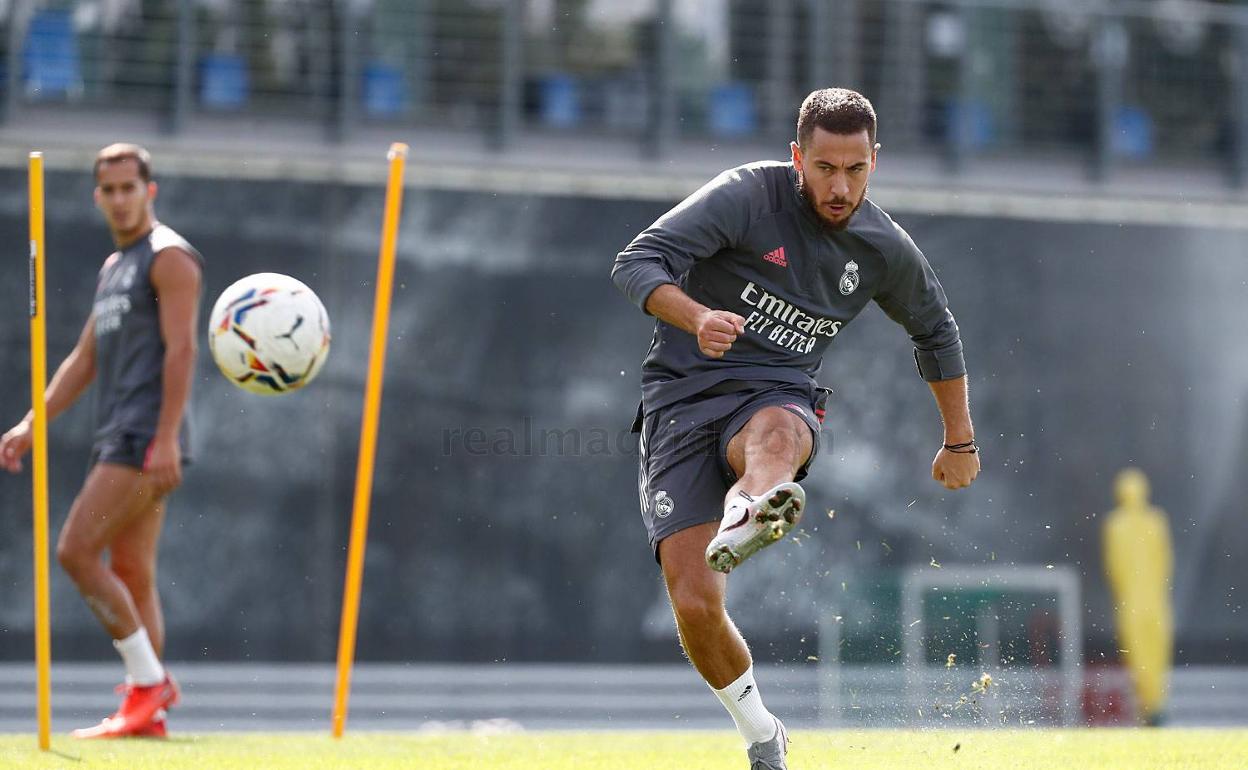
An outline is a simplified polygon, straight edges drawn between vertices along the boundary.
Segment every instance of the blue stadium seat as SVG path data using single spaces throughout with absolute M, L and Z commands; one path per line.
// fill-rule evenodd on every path
M 399 67 L 378 61 L 371 61 L 363 69 L 363 102 L 365 113 L 370 116 L 379 117 L 392 117 L 400 115 L 405 111 L 407 96 L 403 71 Z
M 558 128 L 573 128 L 580 124 L 582 117 L 580 88 L 576 79 L 571 75 L 556 73 L 541 78 L 539 82 L 540 114 L 543 125 Z
M 748 84 L 737 82 L 730 82 L 715 86 L 710 90 L 707 121 L 713 135 L 728 137 L 737 137 L 753 135 L 757 130 L 757 114 L 753 91 Z
M 1112 151 L 1115 156 L 1131 159 L 1147 159 L 1154 154 L 1154 128 L 1152 118 L 1144 109 L 1135 106 L 1125 105 L 1118 108 L 1115 116 L 1111 147 Z
M 23 52 L 24 88 L 26 95 L 33 99 L 76 99 L 82 95 L 83 85 L 80 57 L 71 15 L 68 10 L 42 10 L 34 15 L 28 29 Z
M 202 55 L 199 61 L 200 93 L 200 102 L 205 108 L 223 110 L 233 110 L 242 108 L 247 104 L 249 97 L 249 75 L 244 57 L 233 54 L 213 53 Z
M 968 100 L 952 100 L 947 104 L 946 123 L 946 140 L 964 149 L 977 149 L 993 145 L 997 139 L 997 131 L 996 120 L 990 107 L 982 101 L 970 99 Z

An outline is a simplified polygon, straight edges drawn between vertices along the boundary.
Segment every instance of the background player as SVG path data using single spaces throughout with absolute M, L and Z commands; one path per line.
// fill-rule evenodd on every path
M 876 116 L 868 99 L 849 89 L 824 89 L 811 93 L 801 105 L 791 163 L 759 162 L 726 171 L 657 220 L 616 257 L 612 280 L 635 304 L 658 319 L 642 376 L 643 397 L 634 428 L 641 433 L 640 488 L 643 517 L 663 572 L 684 651 L 735 720 L 754 770 L 784 769 L 787 740 L 783 725 L 764 706 L 754 679 L 749 649 L 725 610 L 726 573 L 760 549 L 784 536 L 800 519 L 805 493 L 795 481 L 804 477 L 816 451 L 825 395 L 814 383 L 825 350 L 842 328 L 873 299 L 912 336 L 919 373 L 930 384 L 945 426 L 944 441 L 933 462 L 932 476 L 950 490 L 968 486 L 979 472 L 959 333 L 935 274 L 909 236 L 866 197 L 869 178 L 877 163 Z
M 118 711 L 95 727 L 74 731 L 77 738 L 165 735 L 164 709 L 177 701 L 178 689 L 160 661 L 164 643 L 164 624 L 155 580 L 157 549 L 168 494 L 181 483 L 182 465 L 189 460 L 187 407 L 195 363 L 197 318 L 201 289 L 202 256 L 182 238 L 155 219 L 153 205 L 158 186 L 151 179 L 149 153 L 134 144 L 115 144 L 100 150 L 95 163 L 95 201 L 105 218 L 117 249 L 100 269 L 93 307 L 76 345 L 57 370 L 45 393 L 49 421 L 73 404 L 94 380 L 95 433 L 88 475 L 61 529 L 56 557 L 112 639 L 126 666 L 125 697 Z M 0 464 L 13 473 L 21 470 L 21 457 L 31 446 L 31 413 L 0 438 Z

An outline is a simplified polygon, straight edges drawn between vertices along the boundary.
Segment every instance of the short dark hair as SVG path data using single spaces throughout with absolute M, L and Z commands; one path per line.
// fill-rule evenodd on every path
M 853 90 L 842 88 L 826 88 L 811 92 L 802 103 L 797 122 L 797 141 L 800 148 L 811 138 L 816 127 L 834 134 L 847 135 L 866 130 L 872 147 L 876 142 L 876 114 L 868 98 Z
M 100 169 L 104 165 L 133 159 L 137 164 L 140 177 L 146 183 L 151 181 L 151 160 L 149 152 L 139 145 L 128 143 L 115 143 L 100 150 L 96 157 L 93 169 L 94 178 L 98 181 Z

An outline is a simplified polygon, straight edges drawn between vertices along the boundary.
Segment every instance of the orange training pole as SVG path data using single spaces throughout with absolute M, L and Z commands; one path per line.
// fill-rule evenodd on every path
M 46 752 L 50 747 L 50 648 L 47 420 L 45 401 L 46 365 L 45 243 L 43 158 L 41 152 L 31 152 L 29 156 L 30 310 L 31 354 L 31 401 L 34 415 L 32 449 L 34 581 L 35 585 L 35 643 L 37 682 L 37 710 L 39 747 Z
M 332 716 L 332 733 L 335 738 L 342 738 L 345 725 L 356 639 L 380 408 L 399 219 L 402 204 L 403 176 L 408 147 L 401 143 L 393 143 L 388 152 L 389 167 L 375 297 L 369 363 L 365 394 L 358 459 L 352 523 L 341 619 L 334 706 Z

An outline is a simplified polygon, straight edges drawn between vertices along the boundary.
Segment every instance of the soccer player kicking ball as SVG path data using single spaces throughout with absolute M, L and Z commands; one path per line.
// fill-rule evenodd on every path
M 968 486 L 979 473 L 959 332 L 935 274 L 909 236 L 867 197 L 868 180 L 877 163 L 876 116 L 870 102 L 858 92 L 833 88 L 812 92 L 801 105 L 791 163 L 757 162 L 726 171 L 672 209 L 634 239 L 615 259 L 613 281 L 632 301 L 659 320 L 642 371 L 642 402 L 634 428 L 640 435 L 640 492 L 643 518 L 664 576 L 684 651 L 729 712 L 746 743 L 752 770 L 784 770 L 787 741 L 784 726 L 764 705 L 754 678 L 749 650 L 725 611 L 726 574 L 757 551 L 782 538 L 800 519 L 806 499 L 800 485 L 815 455 L 825 396 L 813 379 L 832 340 L 872 299 L 912 337 L 919 373 L 930 385 L 944 422 L 944 444 L 933 459 L 932 476 L 950 490 Z
M 79 739 L 166 735 L 165 710 L 178 700 L 178 687 L 160 663 L 165 631 L 155 578 L 158 541 L 163 522 L 166 496 L 181 483 L 182 465 L 188 461 L 188 419 L 186 413 L 196 355 L 196 327 L 201 288 L 202 256 L 176 233 L 155 220 L 153 206 L 158 187 L 151 181 L 149 153 L 136 145 L 116 144 L 102 149 L 95 162 L 95 202 L 107 221 L 117 250 L 105 260 L 99 273 L 93 308 L 73 350 L 58 368 L 45 393 L 49 421 L 69 407 L 94 380 L 95 433 L 89 472 L 60 533 L 57 558 L 109 635 L 125 663 L 124 699 L 118 711 L 96 726 L 73 732 Z M 31 447 L 31 412 L 0 439 L 0 465 L 12 472 L 21 471 L 21 457 Z

